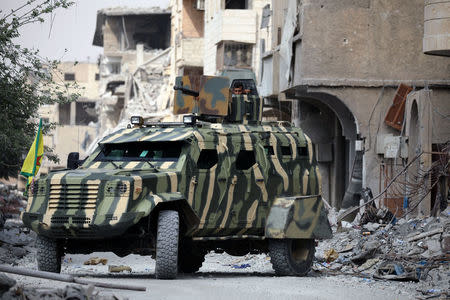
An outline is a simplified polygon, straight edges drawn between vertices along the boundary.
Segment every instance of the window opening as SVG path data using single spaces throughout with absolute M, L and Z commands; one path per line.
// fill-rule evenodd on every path
M 248 0 L 225 0 L 225 9 L 249 9 Z
M 266 156 L 273 155 L 274 155 L 274 151 L 273 146 L 264 146 L 264 149 Z
M 304 147 L 297 147 L 298 156 L 305 157 L 309 156 L 308 155 L 308 150 L 306 146 L 302 146 Z
M 166 162 L 176 162 L 179 158 L 183 144 L 183 142 L 128 142 L 130 143 L 102 144 L 102 150 L 96 158 L 95 161 L 106 161 L 110 160 L 125 161 L 146 161 L 144 160 L 159 162 L 157 161 Z
M 236 169 L 239 170 L 246 170 L 253 166 L 256 162 L 255 158 L 255 154 L 253 150 L 251 151 L 245 150 L 241 150 L 238 155 L 236 161 Z
M 98 121 L 98 117 L 95 108 L 95 102 L 76 102 L 76 111 L 75 124 L 78 125 L 88 125 L 92 122 L 95 123 Z
M 289 146 L 281 146 L 281 152 L 283 156 L 292 156 L 292 154 L 291 147 Z
M 200 155 L 197 161 L 197 168 L 200 169 L 209 169 L 216 165 L 218 161 L 218 157 L 217 150 L 213 149 L 203 149 L 200 153 Z
M 67 81 L 75 81 L 75 73 L 64 73 L 64 80 Z

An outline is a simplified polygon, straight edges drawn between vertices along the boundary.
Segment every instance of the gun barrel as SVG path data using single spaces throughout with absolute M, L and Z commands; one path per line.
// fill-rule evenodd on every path
M 199 96 L 199 92 L 197 91 L 192 90 L 185 88 L 181 86 L 174 86 L 174 90 L 180 90 L 183 94 L 190 95 L 196 97 L 198 97 Z

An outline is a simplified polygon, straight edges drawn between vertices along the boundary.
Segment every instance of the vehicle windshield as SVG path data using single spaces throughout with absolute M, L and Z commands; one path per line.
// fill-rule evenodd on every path
M 101 144 L 102 150 L 95 159 L 95 161 L 148 161 L 159 162 L 157 161 L 165 162 L 167 161 L 174 162 L 178 161 L 182 148 L 183 142 L 129 142 L 129 143 Z

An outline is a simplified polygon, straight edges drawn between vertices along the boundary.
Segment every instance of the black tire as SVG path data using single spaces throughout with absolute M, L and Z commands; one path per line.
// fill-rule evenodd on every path
M 271 239 L 269 242 L 269 252 L 273 268 L 278 276 L 305 276 L 311 269 L 315 251 L 315 243 L 313 239 Z
M 156 253 L 156 257 L 155 276 L 159 279 L 172 279 L 176 278 L 178 271 L 178 257 L 179 235 L 179 216 L 177 211 L 168 210 L 164 210 L 159 213 L 157 230 Z
M 186 273 L 194 273 L 198 271 L 201 267 L 204 261 L 206 253 L 205 251 L 198 249 L 188 249 L 184 248 L 181 252 L 179 258 L 179 268 L 181 272 Z
M 63 252 L 60 244 L 55 240 L 42 236 L 38 235 L 36 240 L 37 256 L 37 260 L 38 270 L 56 273 L 60 273 L 61 269 L 61 260 Z

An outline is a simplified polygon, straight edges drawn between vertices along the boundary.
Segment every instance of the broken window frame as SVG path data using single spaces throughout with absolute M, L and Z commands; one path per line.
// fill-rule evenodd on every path
M 222 41 L 217 44 L 216 55 L 216 65 L 218 71 L 222 71 L 226 69 L 238 68 L 243 69 L 252 69 L 253 57 L 253 51 L 254 45 L 250 43 L 246 43 L 231 41 Z M 244 51 L 247 57 L 243 58 L 243 54 L 239 55 L 238 51 Z M 228 53 L 230 53 L 232 57 L 228 57 Z

